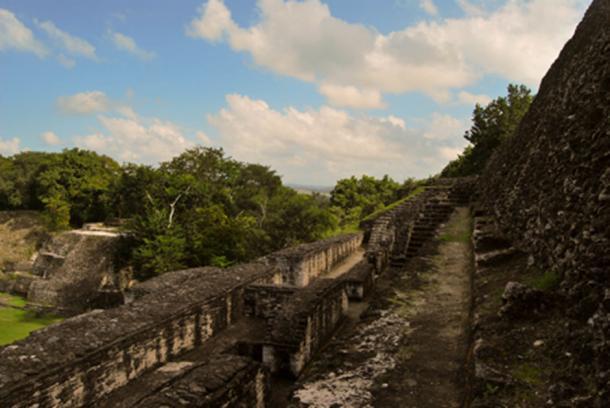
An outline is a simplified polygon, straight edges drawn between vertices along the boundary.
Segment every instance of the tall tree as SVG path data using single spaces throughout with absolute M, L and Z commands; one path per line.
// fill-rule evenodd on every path
M 499 97 L 484 107 L 477 104 L 473 112 L 471 129 L 465 132 L 464 138 L 471 143 L 458 158 L 448 164 L 442 172 L 440 176 L 449 177 L 467 176 L 480 173 L 496 148 L 514 133 L 523 117 L 529 108 L 533 99 L 530 89 L 523 85 L 509 84 L 506 97 Z

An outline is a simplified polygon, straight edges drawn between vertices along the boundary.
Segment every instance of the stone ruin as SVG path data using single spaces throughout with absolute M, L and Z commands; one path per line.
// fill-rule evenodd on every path
M 88 406 L 131 407 L 172 406 L 192 403 L 201 406 L 264 406 L 269 399 L 271 375 L 296 378 L 341 323 L 351 302 L 359 302 L 371 292 L 377 278 L 395 258 L 398 246 L 413 255 L 421 244 L 421 232 L 433 229 L 446 218 L 449 208 L 465 197 L 461 192 L 471 179 L 445 184 L 439 182 L 411 200 L 406 201 L 365 228 L 366 232 L 344 235 L 275 252 L 250 263 L 222 269 L 208 267 L 171 272 L 137 285 L 130 290 L 127 304 L 107 310 L 95 310 L 32 333 L 28 338 L 0 349 L 0 402 L 4 405 L 18 407 Z
M 297 376 L 341 322 L 350 303 L 366 296 L 389 264 L 400 264 L 413 255 L 456 203 L 467 199 L 469 191 L 475 191 L 474 180 L 459 180 L 447 185 L 443 181 L 364 226 L 365 232 L 286 249 L 249 263 L 225 269 L 201 268 L 169 273 L 133 288 L 131 302 L 117 308 L 87 313 L 35 332 L 26 339 L 0 349 L 0 405 L 22 407 L 87 406 L 138 407 L 185 405 L 263 407 L 268 404 L 271 374 Z M 567 368 L 574 377 L 587 370 L 593 373 L 597 407 L 608 401 L 610 362 L 610 278 L 610 0 L 594 0 L 578 29 L 544 79 L 531 108 L 514 137 L 495 154 L 482 177 L 475 184 L 480 204 L 475 232 L 476 268 L 485 267 L 514 249 L 530 254 L 531 262 L 562 275 L 569 321 L 564 334 L 573 357 Z M 332 274 L 346 262 L 351 264 L 343 274 Z
M 594 378 L 600 399 L 610 403 L 610 122 L 610 0 L 594 0 L 576 31 L 542 81 L 539 91 L 516 133 L 493 157 L 479 183 L 480 199 L 488 215 L 492 216 L 499 229 L 515 247 L 530 255 L 530 262 L 543 270 L 556 272 L 561 278 L 566 300 L 569 323 L 563 336 L 570 342 L 566 347 L 573 357 L 566 375 L 578 378 L 582 376 Z
M 115 256 L 121 235 L 116 229 L 97 224 L 86 224 L 82 229 L 65 231 L 47 239 L 31 261 L 23 262 L 13 267 L 14 271 L 4 283 L 2 290 L 18 294 L 27 298 L 31 307 L 57 312 L 67 315 L 75 315 L 89 309 L 101 307 L 111 307 L 123 303 L 122 291 L 128 284 L 130 276 L 115 269 Z

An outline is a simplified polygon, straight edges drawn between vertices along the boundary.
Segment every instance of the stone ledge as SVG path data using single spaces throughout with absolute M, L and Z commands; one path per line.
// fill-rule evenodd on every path
M 138 403 L 135 407 L 144 408 L 166 406 L 170 407 L 183 406 L 214 407 L 226 406 L 237 407 L 264 407 L 268 396 L 269 389 L 267 373 L 259 363 L 247 358 L 229 355 L 222 355 L 211 360 L 207 363 L 191 367 L 179 378 Z

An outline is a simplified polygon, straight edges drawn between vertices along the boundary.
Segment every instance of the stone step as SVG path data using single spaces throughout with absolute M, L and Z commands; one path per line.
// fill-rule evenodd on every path
M 431 235 L 432 236 L 420 237 L 413 237 L 409 242 L 409 244 L 416 243 L 420 243 L 427 242 L 431 240 L 432 240 L 433 236 Z
M 427 240 L 431 238 L 435 235 L 433 230 L 429 230 L 431 231 L 421 232 L 421 231 L 413 233 L 410 238 L 411 241 L 416 240 Z
M 437 224 L 443 221 L 444 221 L 449 217 L 427 217 L 421 221 L 424 221 L 422 222 L 429 224 L 427 225 L 433 224 Z
M 423 225 L 416 223 L 413 227 L 413 232 L 420 231 L 431 231 L 435 229 L 434 227 L 427 225 Z
M 424 208 L 424 211 L 428 212 L 429 211 L 439 211 L 448 212 L 453 210 L 454 209 L 453 206 L 449 205 L 445 206 L 429 206 Z

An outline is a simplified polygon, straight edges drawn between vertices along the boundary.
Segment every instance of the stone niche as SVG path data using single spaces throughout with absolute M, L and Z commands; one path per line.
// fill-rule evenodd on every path
M 373 290 L 375 279 L 374 266 L 367 261 L 369 260 L 362 260 L 341 278 L 345 283 L 346 292 L 350 301 L 361 301 Z
M 230 355 L 215 356 L 208 362 L 194 367 L 170 385 L 163 388 L 151 396 L 138 403 L 135 407 L 139 408 L 160 407 L 193 406 L 214 408 L 218 407 L 255 408 L 263 408 L 267 406 L 269 383 L 268 373 L 259 364 L 248 358 Z
M 297 377 L 314 354 L 335 330 L 340 321 L 344 317 L 348 307 L 348 298 L 345 281 L 339 280 L 319 279 L 307 288 L 297 291 L 288 303 L 284 304 L 282 314 L 278 316 L 271 331 L 270 340 L 265 343 L 262 348 L 262 362 L 273 373 L 282 373 Z

